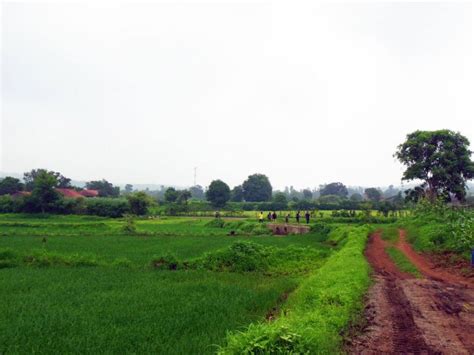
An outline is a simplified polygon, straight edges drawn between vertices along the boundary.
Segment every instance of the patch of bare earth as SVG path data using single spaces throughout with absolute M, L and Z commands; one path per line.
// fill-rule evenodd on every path
M 385 252 L 386 242 L 382 240 L 380 233 L 374 233 L 369 240 L 365 255 L 374 269 L 374 284 L 369 291 L 365 312 L 366 322 L 364 328 L 350 340 L 347 349 L 348 353 L 367 354 L 394 353 L 413 354 L 474 354 L 474 289 L 468 280 L 464 280 L 457 275 L 453 276 L 443 270 L 432 269 L 428 264 L 418 267 L 426 261 L 413 251 L 417 262 L 413 262 L 424 276 L 424 279 L 417 279 L 410 275 L 400 272 Z M 403 236 L 397 246 L 411 260 L 414 255 L 406 252 L 408 245 Z M 407 245 L 400 247 L 400 243 L 406 243 Z

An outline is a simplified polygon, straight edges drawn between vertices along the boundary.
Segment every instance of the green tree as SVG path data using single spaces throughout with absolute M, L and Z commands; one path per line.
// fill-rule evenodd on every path
M 234 187 L 231 192 L 231 196 L 230 200 L 233 202 L 242 202 L 244 199 L 244 194 L 243 189 L 241 185 Z
M 209 202 L 215 207 L 219 208 L 225 206 L 226 202 L 230 199 L 230 189 L 228 185 L 224 182 L 220 180 L 215 180 L 211 182 L 211 183 L 206 193 L 206 197 Z
M 363 200 L 363 196 L 362 195 L 358 193 L 355 193 L 350 196 L 350 200 L 355 202 L 359 202 Z
M 342 197 L 346 197 L 348 196 L 348 192 L 347 187 L 343 184 L 339 182 L 336 182 L 321 186 L 320 191 L 320 196 L 334 195 Z
M 180 190 L 182 191 L 178 191 L 177 203 L 183 204 L 187 204 L 188 199 L 192 198 L 190 197 L 192 196 L 190 191 L 188 190 Z
M 381 200 L 382 196 L 382 194 L 380 190 L 376 188 L 366 188 L 364 192 L 364 193 L 368 200 L 369 200 L 377 202 Z
M 464 200 L 466 195 L 466 182 L 474 177 L 474 163 L 471 159 L 472 152 L 469 149 L 469 142 L 467 138 L 458 133 L 448 130 L 439 130 L 435 131 L 416 131 L 407 135 L 406 141 L 398 146 L 394 155 L 400 162 L 406 166 L 402 179 L 407 181 L 419 179 L 424 182 L 419 186 L 424 192 L 424 196 L 433 201 L 440 197 L 448 200 L 451 194 L 460 200 Z
M 87 189 L 98 190 L 99 192 L 99 196 L 102 197 L 118 197 L 120 194 L 120 187 L 116 186 L 104 179 L 103 180 L 97 181 L 91 181 L 86 183 L 86 185 Z
M 242 185 L 244 196 L 245 201 L 252 202 L 257 202 L 270 201 L 272 196 L 272 187 L 269 180 L 267 176 L 262 174 L 254 174 L 249 176 L 247 180 Z
M 39 172 L 35 175 L 34 182 L 32 193 L 30 198 L 34 205 L 37 210 L 43 213 L 54 210 L 54 205 L 60 198 L 59 194 L 57 193 L 55 189 L 58 185 L 58 181 L 56 176 L 51 172 L 44 170 Z
M 286 205 L 288 204 L 288 200 L 286 194 L 282 192 L 276 192 L 273 196 L 272 200 L 273 202 L 279 204 Z
M 313 198 L 313 194 L 311 190 L 309 189 L 303 189 L 302 194 L 303 192 L 303 196 L 305 200 L 311 200 Z
M 166 189 L 164 196 L 166 202 L 171 203 L 176 202 L 176 201 L 178 197 L 179 193 L 175 188 L 171 187 L 170 187 Z
M 37 176 L 44 173 L 48 173 L 56 178 L 57 183 L 56 188 L 71 188 L 71 179 L 64 176 L 59 172 L 49 171 L 45 169 L 34 169 L 24 173 L 23 179 L 25 183 L 25 191 L 32 191 L 34 187 L 34 183 Z
M 127 199 L 130 206 L 130 212 L 135 215 L 143 215 L 147 214 L 148 210 L 148 209 L 152 203 L 153 202 L 150 196 L 149 196 L 144 192 L 140 191 L 140 192 L 131 193 L 127 195 Z
M 205 198 L 205 195 L 204 190 L 201 185 L 197 185 L 190 187 L 189 190 L 193 199 L 202 200 L 206 199 Z
M 18 191 L 22 191 L 24 186 L 20 181 L 19 179 L 12 177 L 8 176 L 6 177 L 0 181 L 0 195 L 10 194 L 14 193 Z
M 128 194 L 133 192 L 133 185 L 129 184 L 126 184 L 124 190 L 126 191 L 124 192 Z

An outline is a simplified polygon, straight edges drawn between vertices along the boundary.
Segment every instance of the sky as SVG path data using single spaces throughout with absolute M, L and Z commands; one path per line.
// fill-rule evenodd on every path
M 38 3 L 1 1 L 1 78 L 0 171 L 21 173 L 36 168 L 54 169 L 75 180 L 106 179 L 117 184 L 133 183 L 191 186 L 197 166 L 197 183 L 206 187 L 213 179 L 221 179 L 232 187 L 241 183 L 252 173 L 266 173 L 275 189 L 291 185 L 301 188 L 337 181 L 354 186 L 385 186 L 399 183 L 404 168 L 392 157 L 396 147 L 413 130 L 449 129 L 463 133 L 474 145 L 474 101 L 473 4 L 469 2 L 372 2 L 262 1 L 209 1 L 120 3 L 110 2 Z

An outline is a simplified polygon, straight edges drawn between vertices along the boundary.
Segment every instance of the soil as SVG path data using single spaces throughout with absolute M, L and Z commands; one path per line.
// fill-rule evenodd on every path
M 374 271 L 374 283 L 369 291 L 365 311 L 365 323 L 362 329 L 350 340 L 346 350 L 350 353 L 365 354 L 395 353 L 400 354 L 474 354 L 474 289 L 472 280 L 439 268 L 414 251 L 406 241 L 404 232 L 401 230 L 399 241 L 395 246 L 407 256 L 423 275 L 421 279 L 399 271 L 386 253 L 385 248 L 388 244 L 381 237 L 380 233 L 375 233 L 370 237 L 366 251 L 366 256 Z

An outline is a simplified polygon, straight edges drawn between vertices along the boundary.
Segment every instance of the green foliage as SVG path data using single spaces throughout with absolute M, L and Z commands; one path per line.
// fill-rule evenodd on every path
M 120 188 L 117 186 L 115 186 L 111 183 L 104 179 L 103 180 L 97 181 L 91 181 L 86 183 L 86 185 L 87 189 L 96 190 L 100 191 L 99 192 L 99 196 L 102 197 L 118 197 L 120 194 Z
M 248 241 L 237 241 L 226 248 L 206 253 L 201 257 L 196 259 L 184 261 L 179 261 L 174 254 L 168 254 L 164 256 L 155 256 L 152 261 L 153 266 L 161 270 L 194 269 L 203 269 L 218 272 L 265 272 L 266 275 L 276 274 L 304 273 L 319 265 L 322 259 L 327 256 L 328 250 L 316 250 L 312 248 L 306 248 L 291 246 L 284 248 L 278 248 Z
M 377 188 L 366 188 L 364 192 L 367 199 L 377 202 L 381 200 L 382 196 L 382 192 Z
M 166 202 L 171 203 L 176 202 L 176 201 L 178 197 L 179 193 L 175 188 L 171 187 L 170 187 L 168 188 L 167 188 L 164 196 Z
M 320 189 L 320 196 L 334 195 L 336 196 L 343 197 L 343 198 L 348 196 L 348 192 L 347 187 L 343 184 L 339 182 L 335 182 L 322 186 Z
M 152 200 L 145 192 L 135 192 L 137 193 L 132 193 L 128 194 L 126 198 L 127 198 L 130 208 L 130 212 L 135 215 L 139 215 L 138 216 L 147 214 L 149 208 L 153 201 Z
M 31 191 L 34 189 L 35 183 L 36 178 L 41 175 L 49 175 L 54 177 L 57 183 L 55 187 L 62 188 L 71 188 L 71 179 L 65 177 L 61 174 L 59 172 L 49 171 L 45 169 L 34 169 L 29 172 L 25 172 L 23 179 L 25 183 L 25 188 L 27 191 Z
M 363 302 L 362 297 L 370 283 L 369 272 L 369 267 L 363 255 L 368 229 L 364 227 L 342 227 L 348 234 L 347 242 L 338 253 L 332 255 L 323 266 L 302 282 L 301 286 L 290 296 L 279 318 L 274 323 L 260 323 L 249 326 L 246 331 L 230 333 L 227 338 L 227 345 L 219 349 L 219 354 L 268 354 L 272 353 L 291 354 L 331 354 L 340 352 L 343 338 L 342 334 L 349 324 L 362 310 Z
M 40 171 L 35 177 L 33 183 L 33 188 L 31 196 L 28 198 L 31 202 L 34 210 L 34 212 L 40 212 L 44 213 L 47 212 L 54 211 L 54 205 L 60 198 L 59 194 L 54 190 L 58 185 L 58 181 L 56 177 L 52 173 L 45 171 Z
M 257 202 L 270 201 L 272 196 L 272 187 L 269 180 L 267 176 L 263 174 L 253 174 L 246 179 L 242 185 L 244 197 L 245 201 L 252 202 Z
M 0 195 L 3 195 L 15 193 L 15 192 L 23 190 L 24 185 L 21 183 L 19 179 L 8 176 L 0 180 Z
M 416 197 L 420 195 L 420 191 L 426 190 L 426 196 L 433 201 L 439 196 L 447 200 L 450 198 L 449 194 L 453 194 L 460 200 L 464 200 L 466 193 L 466 181 L 470 179 L 474 178 L 474 163 L 470 158 L 472 153 L 469 149 L 469 142 L 467 138 L 458 133 L 448 130 L 439 130 L 435 131 L 416 131 L 407 135 L 406 141 L 397 147 L 399 148 L 394 155 L 401 163 L 407 166 L 402 178 L 408 181 L 418 179 L 423 180 L 424 184 L 420 186 L 417 193 L 412 196 Z
M 235 202 L 242 202 L 244 199 L 244 193 L 243 189 L 241 185 L 237 186 L 236 186 L 232 189 L 231 194 L 230 201 Z
M 410 261 L 405 255 L 404 253 L 394 247 L 389 247 L 385 249 L 385 250 L 391 259 L 396 265 L 400 271 L 411 274 L 417 278 L 421 278 L 423 276 L 422 275 L 419 271 Z
M 136 234 L 137 230 L 137 229 L 133 215 L 127 214 L 125 215 L 124 216 L 124 222 L 125 222 L 122 228 L 123 232 L 127 233 L 128 234 Z
M 406 219 L 401 222 L 402 226 L 407 229 L 409 239 L 414 245 L 416 249 L 423 251 L 442 251 L 446 250 L 464 254 L 467 257 L 474 245 L 474 211 L 467 209 L 450 207 L 439 200 L 433 203 L 427 200 L 423 199 L 416 206 L 411 217 Z
M 212 207 L 220 208 L 224 206 L 230 198 L 230 189 L 228 185 L 224 182 L 220 180 L 215 180 L 210 183 L 208 190 L 206 192 L 206 197 L 209 202 L 214 206 Z
M 126 213 L 130 212 L 129 204 L 127 200 L 123 198 L 94 198 L 85 200 L 86 212 L 88 214 L 106 217 L 110 217 L 115 218 L 122 217 Z

